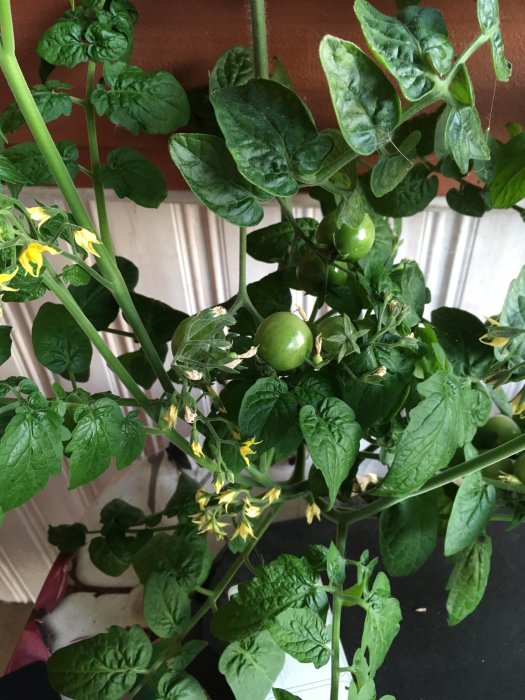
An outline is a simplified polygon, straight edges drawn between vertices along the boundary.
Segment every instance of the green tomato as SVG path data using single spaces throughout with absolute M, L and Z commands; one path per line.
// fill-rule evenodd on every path
M 359 227 L 354 227 L 344 224 L 338 228 L 337 223 L 337 212 L 334 211 L 329 214 L 320 222 L 316 235 L 318 242 L 327 245 L 333 245 L 336 249 L 342 258 L 356 261 L 361 259 L 369 253 L 375 240 L 375 226 L 370 216 L 366 213 Z
M 301 289 L 308 293 L 316 296 L 322 293 L 325 287 L 326 271 L 325 262 L 317 255 L 315 251 L 310 249 L 299 260 L 296 271 L 298 281 Z
M 334 340 L 329 340 L 330 336 L 344 334 L 344 320 L 342 316 L 333 316 L 325 319 L 320 322 L 317 329 L 323 338 L 322 349 L 332 354 L 337 354 L 342 344 Z
M 513 474 L 515 469 L 513 461 L 509 458 L 506 458 L 484 468 L 482 471 L 483 476 L 492 479 L 497 479 L 502 473 L 507 474 Z
M 489 449 L 503 444 L 521 435 L 521 431 L 512 418 L 502 414 L 498 414 L 489 418 L 483 426 L 478 429 L 473 441 L 475 446 L 479 449 Z
M 523 454 L 514 462 L 514 475 L 525 485 L 525 454 Z
M 338 260 L 333 264 L 328 265 L 327 274 L 327 279 L 328 285 L 333 286 L 344 286 L 347 282 L 349 273 L 348 272 L 348 264 L 342 261 Z
M 313 346 L 313 338 L 311 330 L 305 322 L 290 312 L 276 312 L 263 320 L 257 329 L 254 339 L 254 345 L 258 346 L 258 355 L 277 371 L 288 371 L 299 367 L 311 353 Z

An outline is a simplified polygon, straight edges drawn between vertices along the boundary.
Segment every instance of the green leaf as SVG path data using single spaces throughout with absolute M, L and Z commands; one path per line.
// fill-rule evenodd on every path
M 61 693 L 75 700 L 92 700 L 96 697 L 102 697 L 106 700 L 119 700 L 133 688 L 139 674 L 146 672 L 152 653 L 152 646 L 144 631 L 137 624 L 129 630 L 113 626 L 106 632 L 57 650 L 49 659 L 47 668 L 50 681 L 53 687 Z
M 520 367 L 521 363 L 525 360 L 525 265 L 520 271 L 517 278 L 511 281 L 505 299 L 499 320 L 503 327 L 510 327 L 513 331 L 510 339 L 503 347 L 495 349 L 496 358 L 507 362 L 509 369 L 518 366 L 518 378 L 521 378 Z
M 465 386 L 464 381 L 444 371 L 439 371 L 417 386 L 417 390 L 424 399 L 410 411 L 408 424 L 403 433 L 397 447 L 392 465 L 378 490 L 383 493 L 401 495 L 408 494 L 421 486 L 434 474 L 449 463 L 457 448 L 471 441 L 477 428 L 487 419 L 486 406 L 480 406 L 480 401 L 488 401 L 488 408 L 490 412 L 490 402 L 485 395 L 483 400 L 480 393 Z
M 509 140 L 501 149 L 496 160 L 496 165 L 490 187 L 492 198 L 492 203 L 495 208 L 507 208 L 516 204 L 525 197 L 525 133 L 520 133 Z
M 379 520 L 380 532 L 380 547 L 381 555 L 385 568 L 391 576 L 407 576 L 416 572 L 426 561 L 433 551 L 437 542 L 439 522 L 437 504 L 435 494 L 430 493 L 405 500 L 382 512 Z
M 490 35 L 489 41 L 491 50 L 494 69 L 496 78 L 501 81 L 508 81 L 511 75 L 512 65 L 505 57 L 502 37 L 500 31 L 500 24 L 498 0 L 477 0 L 477 11 L 478 21 L 483 34 Z
M 416 152 L 415 148 L 420 135 L 414 132 L 407 140 L 400 145 L 398 154 L 391 155 L 387 154 L 382 154 L 373 169 L 370 180 L 370 187 L 375 197 L 381 197 L 396 188 L 403 180 L 415 164 L 415 160 Z
M 416 37 L 404 23 L 398 19 L 385 15 L 377 10 L 365 0 L 355 0 L 354 9 L 367 43 L 378 61 L 390 71 L 397 81 L 405 98 L 414 101 L 431 92 L 437 82 L 425 61 L 423 48 Z M 423 40 L 437 41 L 441 37 L 441 45 L 446 38 L 437 34 L 437 24 L 435 23 L 427 37 L 424 37 L 429 28 L 422 23 L 420 18 L 404 12 L 410 26 L 418 32 Z M 453 55 L 449 49 L 448 63 L 450 63 Z
M 263 631 L 257 635 L 241 641 L 234 642 L 227 647 L 222 654 L 219 661 L 219 670 L 226 678 L 236 700 L 244 700 L 248 697 L 252 700 L 265 700 L 284 664 L 285 654 L 273 640 L 267 632 Z
M 24 174 L 16 167 L 12 164 L 8 158 L 2 155 L 0 158 L 0 181 L 15 184 L 26 184 L 27 180 Z
M 442 75 L 446 74 L 452 66 L 454 55 L 454 48 L 448 38 L 448 32 L 443 18 L 439 10 L 434 8 L 420 8 L 413 6 L 418 3 L 413 3 L 412 5 L 401 10 L 398 14 L 398 18 L 407 28 L 416 39 L 419 45 L 420 54 L 419 61 L 423 71 L 427 70 L 426 62 L 432 65 L 436 72 Z M 394 58 L 399 60 L 399 55 Z M 406 74 L 402 77 L 407 78 Z
M 251 47 L 239 46 L 235 46 L 230 48 L 221 55 L 215 64 L 210 74 L 209 83 L 209 88 L 210 94 L 216 90 L 231 86 L 237 86 L 244 85 L 250 80 L 256 77 L 253 61 L 253 52 Z
M 82 62 L 89 60 L 103 62 L 113 62 L 125 57 L 129 53 L 133 40 L 132 30 L 133 19 L 128 12 L 97 10 L 92 17 L 88 17 L 82 6 L 66 13 L 44 33 L 37 45 L 37 53 L 45 61 L 53 65 L 62 65 L 71 68 Z
M 141 206 L 152 208 L 157 208 L 167 195 L 167 188 L 163 175 L 153 163 L 140 153 L 129 147 L 122 147 L 112 150 L 109 154 L 107 164 L 102 166 L 100 173 L 102 184 L 106 187 L 114 189 L 119 198 L 127 197 Z
M 47 123 L 56 119 L 62 116 L 70 116 L 72 109 L 72 101 L 70 95 L 65 91 L 70 90 L 72 86 L 68 83 L 56 80 L 51 80 L 42 85 L 35 85 L 31 87 L 31 93 L 38 109 L 44 121 Z M 19 107 L 16 102 L 10 102 L 4 110 L 0 118 L 0 129 L 5 133 L 12 133 L 18 129 L 26 123 Z
M 275 700 L 301 700 L 300 696 L 295 695 L 284 689 L 272 688 L 272 690 Z
M 161 694 L 159 700 L 207 700 L 208 697 L 197 680 L 189 674 L 179 672 L 174 674 L 170 673 L 161 677 L 158 686 L 158 692 Z
M 305 559 L 283 554 L 270 564 L 256 568 L 256 577 L 247 583 L 240 584 L 238 594 L 216 612 L 212 619 L 211 627 L 214 635 L 223 641 L 232 641 L 248 637 L 266 628 L 280 613 L 289 608 L 299 608 L 308 607 L 316 612 L 326 608 L 326 594 L 318 588 L 318 573 Z
M 471 184 L 462 182 L 458 188 L 451 188 L 446 194 L 446 200 L 451 209 L 461 214 L 469 216 L 481 217 L 489 208 L 485 191 L 481 188 Z
M 135 292 L 131 292 L 131 297 L 148 333 L 155 344 L 161 344 L 170 341 L 176 328 L 188 315 L 181 311 L 174 309 L 164 302 L 144 296 Z
M 469 169 L 470 160 L 490 160 L 490 152 L 485 134 L 482 129 L 478 113 L 474 107 L 468 106 L 458 109 L 452 109 L 446 122 L 445 145 L 449 148 L 456 163 L 461 173 L 466 174 Z
M 489 536 L 483 536 L 480 540 L 476 541 L 458 555 L 453 569 L 447 583 L 448 596 L 446 605 L 448 614 L 448 625 L 456 625 L 473 612 L 479 604 L 484 594 L 490 570 L 490 563 L 492 551 L 492 542 Z
M 318 408 L 309 405 L 301 407 L 299 417 L 301 430 L 314 464 L 322 472 L 329 491 L 329 508 L 333 507 L 340 486 L 348 475 L 359 451 L 359 444 L 362 434 L 361 426 L 355 421 L 355 413 L 349 406 L 339 399 L 332 397 L 324 400 Z
M 496 490 L 494 486 L 485 484 L 480 472 L 476 472 L 464 478 L 456 495 L 448 522 L 444 546 L 445 556 L 452 556 L 472 544 L 484 531 L 496 506 Z
M 144 590 L 144 616 L 148 625 L 159 637 L 168 638 L 180 633 L 186 626 L 190 618 L 190 603 L 187 592 L 180 585 L 174 572 L 153 572 L 146 582 Z
M 292 300 L 291 293 L 284 270 L 277 270 L 255 282 L 248 284 L 247 289 L 250 299 L 261 317 L 265 318 L 275 312 L 290 310 Z M 254 320 L 252 315 L 244 309 L 240 309 L 236 316 L 234 331 L 242 335 L 252 336 L 255 332 L 258 324 Z M 228 309 L 233 303 L 233 299 L 226 303 Z
M 122 435 L 121 427 L 123 419 L 121 410 L 115 402 L 108 398 L 103 398 L 94 402 L 92 407 L 82 406 L 77 412 L 75 416 L 77 423 L 73 431 L 71 440 L 68 444 L 66 449 L 70 456 L 69 460 L 70 468 L 70 489 L 92 481 L 109 467 L 111 459 L 121 449 Z
M 12 344 L 11 333 L 12 327 L 10 326 L 4 325 L 0 327 L 0 364 L 2 364 L 8 360 L 11 355 L 11 348 Z
M 344 585 L 346 570 L 346 561 L 339 551 L 336 545 L 331 541 L 327 556 L 327 572 L 330 583 L 337 586 Z
M 47 537 L 50 544 L 57 547 L 61 553 L 72 554 L 85 544 L 86 540 L 87 528 L 83 523 L 74 523 L 69 525 L 49 526 Z
M 209 552 L 206 539 L 201 536 L 193 528 L 179 534 L 174 537 L 161 532 L 154 535 L 152 539 L 138 552 L 133 561 L 133 566 L 141 582 L 145 583 L 153 572 L 173 572 L 180 586 L 189 591 L 193 590 L 205 581 L 208 575 L 211 563 L 211 556 Z
M 323 38 L 320 45 L 320 57 L 322 66 L 327 79 L 334 108 L 340 129 L 346 141 L 355 152 L 364 155 L 370 155 L 382 145 L 389 141 L 399 120 L 401 111 L 400 102 L 394 88 L 384 75 L 371 59 L 353 43 L 328 35 Z
M 35 357 L 42 365 L 68 379 L 71 372 L 79 382 L 88 381 L 92 355 L 92 347 L 90 341 L 83 331 L 64 306 L 47 302 L 40 307 L 33 323 L 32 330 L 32 341 Z
M 330 136 L 318 134 L 310 114 L 302 101 L 293 91 L 274 81 L 255 78 L 243 86 L 228 87 L 211 94 L 211 100 L 228 148 L 243 176 L 255 185 L 275 196 L 289 196 L 298 192 L 300 177 L 312 175 L 320 169 L 325 158 L 334 147 Z
M 241 435 L 245 438 L 255 438 L 263 444 L 257 447 L 259 452 L 263 452 L 273 447 L 276 451 L 275 457 L 276 461 L 288 456 L 297 448 L 302 438 L 298 420 L 298 404 L 295 394 L 289 391 L 285 382 L 274 377 L 259 378 L 245 394 L 241 404 L 239 415 L 239 427 Z
M 450 85 L 450 92 L 456 101 L 466 106 L 474 107 L 475 97 L 474 90 L 470 75 L 465 64 L 462 64 L 458 69 Z
M 115 450 L 116 465 L 118 469 L 122 469 L 128 466 L 138 458 L 144 449 L 146 438 L 146 431 L 142 422 L 138 419 L 139 411 L 132 411 L 123 417 L 120 426 L 120 441 Z
M 120 576 L 128 569 L 132 562 L 135 554 L 144 546 L 151 535 L 148 531 L 145 531 L 133 537 L 124 536 L 123 534 L 113 534 L 107 537 L 96 537 L 91 540 L 89 544 L 89 553 L 92 563 L 101 571 L 109 576 L 116 577 Z
M 145 522 L 145 516 L 142 510 L 116 497 L 104 505 L 100 513 L 100 521 L 103 525 L 101 534 L 106 535 L 125 532 L 128 528 L 141 525 Z
M 292 257 L 290 257 L 290 250 L 295 238 L 294 230 L 291 224 L 285 220 L 248 233 L 247 250 L 249 255 L 258 261 L 269 263 L 286 263 L 290 266 L 295 265 L 308 248 L 306 244 L 302 239 L 298 239 L 295 245 Z M 316 219 L 304 217 L 295 220 L 302 231 L 312 242 L 319 224 Z
M 0 508 L 5 512 L 22 504 L 45 487 L 50 476 L 60 474 L 63 462 L 63 442 L 69 438 L 69 432 L 62 426 L 62 418 L 53 409 L 37 407 L 34 411 L 28 408 L 17 414 L 10 420 L 0 441 Z
M 329 640 L 326 628 L 322 620 L 318 614 L 307 608 L 289 609 L 282 612 L 268 628 L 272 637 L 281 649 L 302 663 L 313 663 L 316 668 L 320 668 L 329 662 L 331 655 L 329 645 Z
M 411 216 L 425 209 L 438 193 L 438 179 L 434 174 L 429 177 L 427 167 L 421 164 L 414 166 L 397 186 L 390 192 L 381 197 L 375 197 L 371 189 L 368 175 L 361 176 L 360 181 L 363 186 L 368 200 L 378 214 L 395 218 L 402 218 Z
M 187 522 L 189 515 L 195 512 L 195 495 L 199 486 L 197 482 L 183 471 L 181 471 L 179 477 L 178 483 L 175 491 L 166 504 L 164 511 L 165 517 L 173 517 L 177 516 L 179 522 Z
M 24 184 L 32 185 L 55 184 L 55 180 L 44 157 L 35 142 L 25 142 L 11 146 L 2 153 L 24 178 Z M 75 177 L 78 171 L 78 149 L 76 145 L 69 141 L 55 143 L 71 177 Z M 22 189 L 20 179 L 15 180 L 11 176 L 10 191 L 16 197 Z
M 469 377 L 482 378 L 487 375 L 494 361 L 493 350 L 478 340 L 487 332 L 485 326 L 476 316 L 460 309 L 442 307 L 432 311 L 431 320 L 439 342 L 451 363 L 456 374 Z
M 368 648 L 370 671 L 372 678 L 383 662 L 395 637 L 399 630 L 402 617 L 399 603 L 395 598 L 391 597 L 390 586 L 387 576 L 381 571 L 376 577 L 369 597 L 366 602 L 367 610 L 362 640 L 362 646 Z
M 84 268 L 77 264 L 63 266 L 61 273 L 62 279 L 65 283 L 74 287 L 78 287 L 86 285 L 92 279 L 89 273 Z
M 267 193 L 263 192 L 246 180 L 240 173 L 222 138 L 213 135 L 201 134 L 175 134 L 170 138 L 169 147 L 171 157 L 189 186 L 202 203 L 215 213 L 237 226 L 252 226 L 258 224 L 263 217 L 263 210 L 257 199 L 268 199 Z

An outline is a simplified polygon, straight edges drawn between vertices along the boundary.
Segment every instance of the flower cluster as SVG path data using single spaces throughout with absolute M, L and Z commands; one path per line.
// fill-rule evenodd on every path
M 255 537 L 252 521 L 260 516 L 263 510 L 280 498 L 281 492 L 280 487 L 273 487 L 258 498 L 251 498 L 246 490 L 232 488 L 213 494 L 201 489 L 196 492 L 195 498 L 200 510 L 192 516 L 192 522 L 198 526 L 199 533 L 214 532 L 219 540 L 226 536 L 226 529 L 231 523 L 235 528 L 230 538 L 240 537 L 244 542 L 249 537 Z

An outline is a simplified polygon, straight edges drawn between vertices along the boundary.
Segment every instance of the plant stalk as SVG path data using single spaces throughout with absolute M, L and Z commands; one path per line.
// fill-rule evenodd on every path
M 91 102 L 91 96 L 95 87 L 95 79 L 96 63 L 93 61 L 89 61 L 87 71 L 85 106 L 86 125 L 88 140 L 88 144 L 91 163 L 91 174 L 95 196 L 98 215 L 99 227 L 101 239 L 108 252 L 114 257 L 114 252 L 109 227 L 104 190 L 101 180 L 100 173 L 100 157 L 99 152 L 94 108 Z
M 343 584 L 338 584 L 335 589 L 333 596 L 333 608 L 332 637 L 331 648 L 332 652 L 331 661 L 331 683 L 330 700 L 338 700 L 339 695 L 340 657 L 340 642 L 341 618 L 343 602 L 341 597 L 343 593 Z M 337 522 L 336 545 L 341 555 L 345 560 L 348 525 L 343 522 Z
M 269 79 L 269 73 L 266 18 L 265 5 L 265 0 L 250 0 L 250 8 L 252 35 L 254 57 L 255 77 Z

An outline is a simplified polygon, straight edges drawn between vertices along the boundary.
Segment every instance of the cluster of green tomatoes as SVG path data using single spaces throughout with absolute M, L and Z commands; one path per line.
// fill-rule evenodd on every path
M 503 414 L 499 414 L 492 417 L 478 430 L 474 439 L 475 446 L 481 451 L 493 448 L 504 444 L 521 435 L 522 432 L 518 424 L 510 417 Z M 488 478 L 493 479 L 501 479 L 513 481 L 518 481 L 525 484 L 525 453 L 514 460 L 507 458 L 499 461 L 483 469 L 483 475 Z
M 357 278 L 351 267 L 351 263 L 359 260 L 369 253 L 375 241 L 375 225 L 367 213 L 358 228 L 344 224 L 338 227 L 335 210 L 323 218 L 316 232 L 317 243 L 328 253 L 328 260 L 320 256 L 315 248 L 309 249 L 299 260 L 296 271 L 298 287 L 315 296 L 319 296 L 327 289 L 346 286 L 355 290 L 354 302 L 348 311 L 353 318 L 361 311 L 361 301 L 359 296 Z M 285 372 L 297 368 L 311 355 L 314 343 L 314 337 L 310 326 L 303 320 L 290 312 L 276 312 L 263 320 L 257 329 L 253 343 L 258 346 L 258 355 L 278 372 Z M 325 339 L 343 332 L 343 316 L 331 316 L 320 322 L 315 330 Z M 323 340 L 323 346 L 326 351 L 336 353 L 338 348 L 332 346 L 331 341 Z

